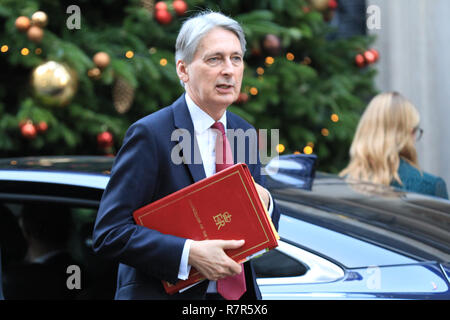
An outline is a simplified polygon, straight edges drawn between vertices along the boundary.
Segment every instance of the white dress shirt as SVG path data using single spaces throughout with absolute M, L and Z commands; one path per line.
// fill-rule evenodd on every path
M 215 147 L 217 131 L 210 127 L 215 123 L 214 119 L 194 103 L 186 92 L 185 97 L 186 101 L 191 118 L 193 122 L 194 130 L 198 145 L 205 173 L 206 177 L 208 177 L 216 173 L 215 166 Z M 191 266 L 188 265 L 188 261 L 190 246 L 193 240 L 187 238 L 183 250 L 179 270 L 178 278 L 184 280 L 188 278 Z M 208 292 L 217 292 L 216 287 L 216 281 L 210 281 Z M 223 115 L 219 120 L 224 125 L 225 131 L 227 127 L 226 111 Z M 271 194 L 269 192 L 269 199 L 270 197 L 268 212 L 271 217 L 273 209 Z

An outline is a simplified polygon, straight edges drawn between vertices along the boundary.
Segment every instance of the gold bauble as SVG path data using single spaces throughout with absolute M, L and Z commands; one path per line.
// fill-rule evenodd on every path
M 33 25 L 28 29 L 27 34 L 28 39 L 32 41 L 33 42 L 37 43 L 41 42 L 42 38 L 43 38 L 44 32 L 42 28 Z
M 30 19 L 27 17 L 23 16 L 19 16 L 15 21 L 15 25 L 17 29 L 21 32 L 23 32 L 27 31 L 31 24 Z
M 108 54 L 104 52 L 99 52 L 95 54 L 93 58 L 93 61 L 98 68 L 102 69 L 106 68 L 109 64 L 110 62 L 110 58 Z
M 34 13 L 31 18 L 32 24 L 42 28 L 46 26 L 48 22 L 48 18 L 46 13 L 42 11 L 38 11 Z
M 328 4 L 329 0 L 310 0 L 310 2 L 313 8 L 319 11 L 326 11 L 324 10 L 328 9 Z
M 87 73 L 90 78 L 96 80 L 100 79 L 101 78 L 101 74 L 102 74 L 100 69 L 96 67 L 91 69 L 87 71 Z
M 35 68 L 32 72 L 31 83 L 36 96 L 44 105 L 51 106 L 63 106 L 69 103 L 76 91 L 77 87 L 77 76 L 75 72 L 69 68 L 55 61 L 49 61 Z

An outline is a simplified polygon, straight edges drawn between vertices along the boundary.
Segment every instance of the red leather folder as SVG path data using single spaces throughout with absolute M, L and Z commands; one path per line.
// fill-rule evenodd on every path
M 135 211 L 133 215 L 137 224 L 160 232 L 194 240 L 218 239 L 229 240 L 245 239 L 245 244 L 237 249 L 229 249 L 225 252 L 238 263 L 244 262 L 249 257 L 261 251 L 276 248 L 279 237 L 256 190 L 255 184 L 247 166 L 243 164 L 236 164 L 215 174 L 143 207 Z M 163 281 L 166 292 L 172 294 L 205 278 L 192 266 L 188 280 L 180 280 L 174 284 Z

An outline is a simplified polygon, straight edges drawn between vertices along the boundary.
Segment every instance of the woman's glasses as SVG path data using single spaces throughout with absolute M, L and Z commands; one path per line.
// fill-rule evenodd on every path
M 424 131 L 422 128 L 418 127 L 416 127 L 415 129 L 414 127 L 413 133 L 415 137 L 415 140 L 418 141 L 421 139 Z

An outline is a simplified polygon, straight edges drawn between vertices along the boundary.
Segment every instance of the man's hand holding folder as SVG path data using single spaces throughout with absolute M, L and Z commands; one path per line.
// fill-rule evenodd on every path
M 227 256 L 224 250 L 229 249 L 236 249 L 244 245 L 245 240 L 205 240 L 203 241 L 194 241 L 191 245 L 189 260 L 189 265 L 194 267 L 209 280 L 217 281 L 222 278 L 235 275 L 240 273 L 243 266 Z M 269 203 L 269 197 L 266 189 L 256 183 L 255 184 L 259 195 L 267 210 Z
M 255 184 L 247 166 L 243 164 L 236 164 L 209 177 L 184 188 L 135 211 L 133 215 L 137 224 L 168 234 L 187 239 L 192 239 L 188 264 L 192 266 L 188 279 L 178 281 L 175 285 L 163 281 L 165 289 L 168 293 L 174 293 L 203 279 L 215 280 L 241 273 L 241 263 L 256 254 L 272 249 L 277 246 L 278 235 L 266 210 L 268 199 L 263 200 L 264 195 L 259 195 L 265 189 Z
M 209 280 L 218 280 L 228 276 L 232 276 L 240 273 L 242 266 L 227 255 L 224 250 L 229 249 L 237 249 L 244 245 L 245 241 L 243 240 L 205 240 L 201 241 L 194 241 L 191 245 L 189 260 L 189 264 L 195 268 L 204 276 Z

